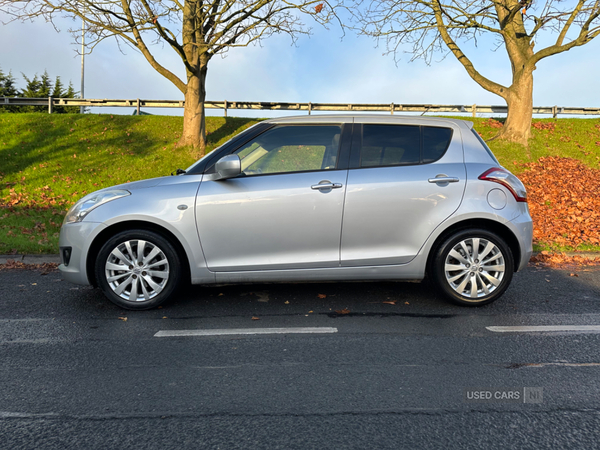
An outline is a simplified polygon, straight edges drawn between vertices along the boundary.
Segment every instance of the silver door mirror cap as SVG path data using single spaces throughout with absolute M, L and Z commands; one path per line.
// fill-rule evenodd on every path
M 218 160 L 215 166 L 216 172 L 216 177 L 212 180 L 223 180 L 235 177 L 241 174 L 241 160 L 237 154 L 232 154 L 225 156 Z

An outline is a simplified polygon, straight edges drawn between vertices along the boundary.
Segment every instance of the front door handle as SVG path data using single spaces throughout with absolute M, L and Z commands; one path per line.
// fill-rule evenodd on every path
M 333 183 L 327 180 L 322 180 L 319 184 L 313 185 L 312 184 L 311 189 L 316 190 L 320 190 L 337 189 L 342 187 L 342 183 Z

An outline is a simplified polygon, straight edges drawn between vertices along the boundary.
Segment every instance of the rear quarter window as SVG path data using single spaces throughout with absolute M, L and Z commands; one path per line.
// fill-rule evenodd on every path
M 424 126 L 422 131 L 423 141 L 423 156 L 422 163 L 428 163 L 433 162 L 441 158 L 446 151 L 452 138 L 453 130 L 449 128 L 435 127 Z

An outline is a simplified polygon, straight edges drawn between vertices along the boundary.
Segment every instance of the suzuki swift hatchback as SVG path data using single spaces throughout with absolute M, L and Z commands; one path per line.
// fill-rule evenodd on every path
M 494 301 L 506 291 L 514 272 L 525 267 L 532 253 L 532 225 L 523 184 L 499 163 L 469 122 L 439 118 L 342 115 L 293 117 L 266 120 L 241 133 L 178 175 L 129 183 L 97 191 L 79 200 L 67 213 L 60 234 L 61 273 L 66 280 L 79 284 L 99 286 L 111 301 L 126 309 L 149 309 L 162 304 L 186 280 L 196 284 L 338 280 L 422 280 L 427 274 L 448 298 L 462 305 L 481 305 Z

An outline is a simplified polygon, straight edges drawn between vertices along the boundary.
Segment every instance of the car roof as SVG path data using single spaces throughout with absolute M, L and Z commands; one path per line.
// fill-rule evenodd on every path
M 410 124 L 446 126 L 454 124 L 459 127 L 465 127 L 469 129 L 473 127 L 473 123 L 465 120 L 444 118 L 440 117 L 427 117 L 421 116 L 373 114 L 320 114 L 314 115 L 293 116 L 276 118 L 265 120 L 264 123 L 285 124 L 333 123 L 367 123 L 390 124 Z

